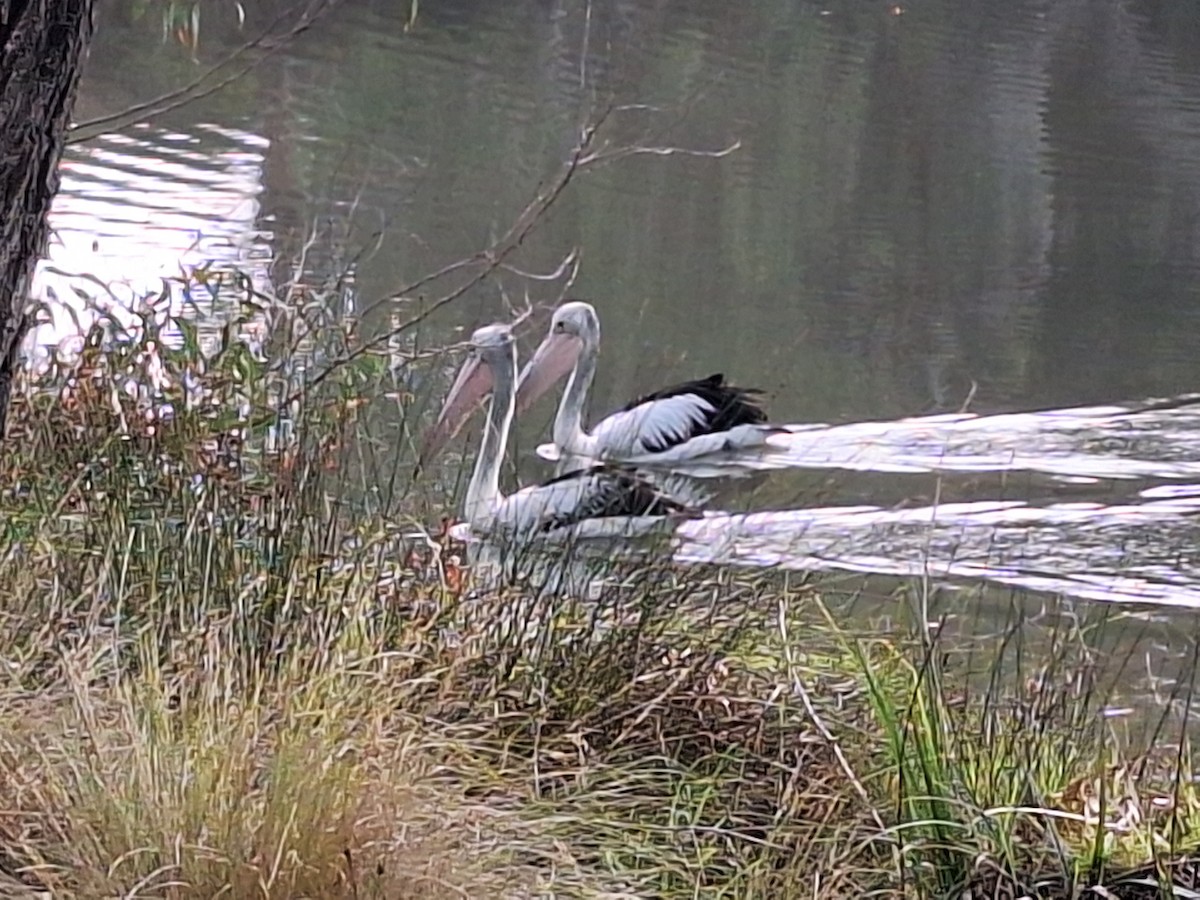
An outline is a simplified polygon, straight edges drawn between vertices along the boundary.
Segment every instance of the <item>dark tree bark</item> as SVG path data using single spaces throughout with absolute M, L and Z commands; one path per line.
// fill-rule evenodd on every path
M 45 248 L 48 235 L 47 213 L 58 186 L 58 168 L 84 57 L 93 29 L 93 0 L 0 0 L 0 442 L 4 436 L 10 392 L 20 346 L 29 325 L 25 311 L 33 271 Z

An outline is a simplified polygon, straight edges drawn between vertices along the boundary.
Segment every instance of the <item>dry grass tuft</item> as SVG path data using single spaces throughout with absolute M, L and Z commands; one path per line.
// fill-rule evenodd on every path
M 612 585 L 588 601 L 515 588 L 472 590 L 457 547 L 403 538 L 419 507 L 389 508 L 375 488 L 389 479 L 366 464 L 362 397 L 397 397 L 388 368 L 365 356 L 280 413 L 280 400 L 294 396 L 294 369 L 256 356 L 229 334 L 204 352 L 193 329 L 172 352 L 151 321 L 140 336 L 93 334 L 82 357 L 17 394 L 0 482 L 0 778 L 0 897 L 258 898 L 625 897 L 1056 897 L 1186 878 L 1200 842 L 1200 806 L 1185 742 L 1141 766 L 1105 720 L 1083 633 L 1076 625 L 1051 646 L 1036 678 L 1009 684 L 996 674 L 1020 639 L 1021 623 L 998 639 L 998 659 L 975 687 L 921 618 L 899 634 L 854 636 L 828 608 L 833 593 L 771 577 L 637 562 L 609 566 Z M 277 308 L 269 331 L 350 342 L 340 322 L 297 323 Z
M 304 679 L 274 675 L 239 680 L 213 670 L 180 702 L 179 682 L 166 677 L 146 652 L 139 672 L 125 675 L 80 654 L 64 662 L 64 680 L 54 691 L 6 692 L 0 699 L 5 721 L 12 723 L 0 745 L 0 808 L 6 810 L 0 840 L 15 876 L 56 896 L 214 897 L 420 897 L 497 896 L 533 882 L 533 874 L 512 863 L 510 846 L 532 830 L 511 816 L 471 801 L 460 782 L 439 775 L 443 748 L 415 723 L 389 709 L 385 686 L 363 669 L 333 667 Z

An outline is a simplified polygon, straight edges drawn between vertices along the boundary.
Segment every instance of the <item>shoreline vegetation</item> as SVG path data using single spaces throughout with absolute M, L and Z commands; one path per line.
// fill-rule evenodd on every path
M 1131 739 L 1114 716 L 1094 625 L 1060 614 L 1035 653 L 1021 617 L 968 654 L 930 616 L 931 585 L 914 584 L 897 596 L 890 630 L 856 633 L 838 612 L 850 594 L 836 583 L 654 563 L 630 569 L 597 599 L 546 602 L 512 589 L 473 597 L 458 548 L 403 537 L 441 515 L 436 494 L 401 496 L 412 457 L 366 427 L 380 403 L 415 411 L 404 373 L 437 366 L 364 353 L 303 392 L 304 360 L 341 358 L 355 340 L 352 321 L 264 305 L 247 287 L 242 322 L 267 339 L 253 351 L 233 329 L 199 327 L 148 313 L 135 334 L 97 325 L 78 356 L 17 389 L 0 474 L 0 612 L 6 640 L 0 656 L 0 896 L 173 898 L 738 897 L 1194 897 L 1200 817 L 1189 744 L 1177 721 L 1189 712 L 1188 684 L 1148 738 Z

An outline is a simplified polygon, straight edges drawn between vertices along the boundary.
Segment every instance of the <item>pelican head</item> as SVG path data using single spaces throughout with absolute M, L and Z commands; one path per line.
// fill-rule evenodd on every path
M 471 334 L 468 356 L 459 371 L 433 426 L 424 439 L 419 457 L 418 468 L 430 459 L 450 439 L 454 437 L 498 382 L 507 378 L 509 383 L 516 368 L 515 345 L 511 328 L 504 324 L 494 324 L 479 328 Z
M 583 301 L 570 301 L 559 306 L 553 314 L 548 333 L 520 374 L 516 399 L 518 414 L 528 408 L 551 387 L 574 368 L 585 349 L 595 353 L 600 341 L 600 325 L 595 309 L 591 304 Z

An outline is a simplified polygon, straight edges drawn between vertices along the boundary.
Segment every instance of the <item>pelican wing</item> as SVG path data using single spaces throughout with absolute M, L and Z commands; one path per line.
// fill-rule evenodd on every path
M 767 415 L 754 398 L 761 391 L 727 385 L 721 372 L 708 377 L 675 385 L 640 397 L 603 420 L 593 430 L 593 435 L 602 446 L 617 448 L 629 454 L 659 453 L 703 435 L 725 432 L 742 425 L 766 423 Z
M 666 494 L 631 470 L 602 465 L 570 472 L 534 487 L 517 492 L 504 504 L 522 508 L 519 515 L 514 508 L 513 515 L 523 520 L 523 524 L 541 533 L 548 533 L 597 519 L 694 515 L 697 511 Z

